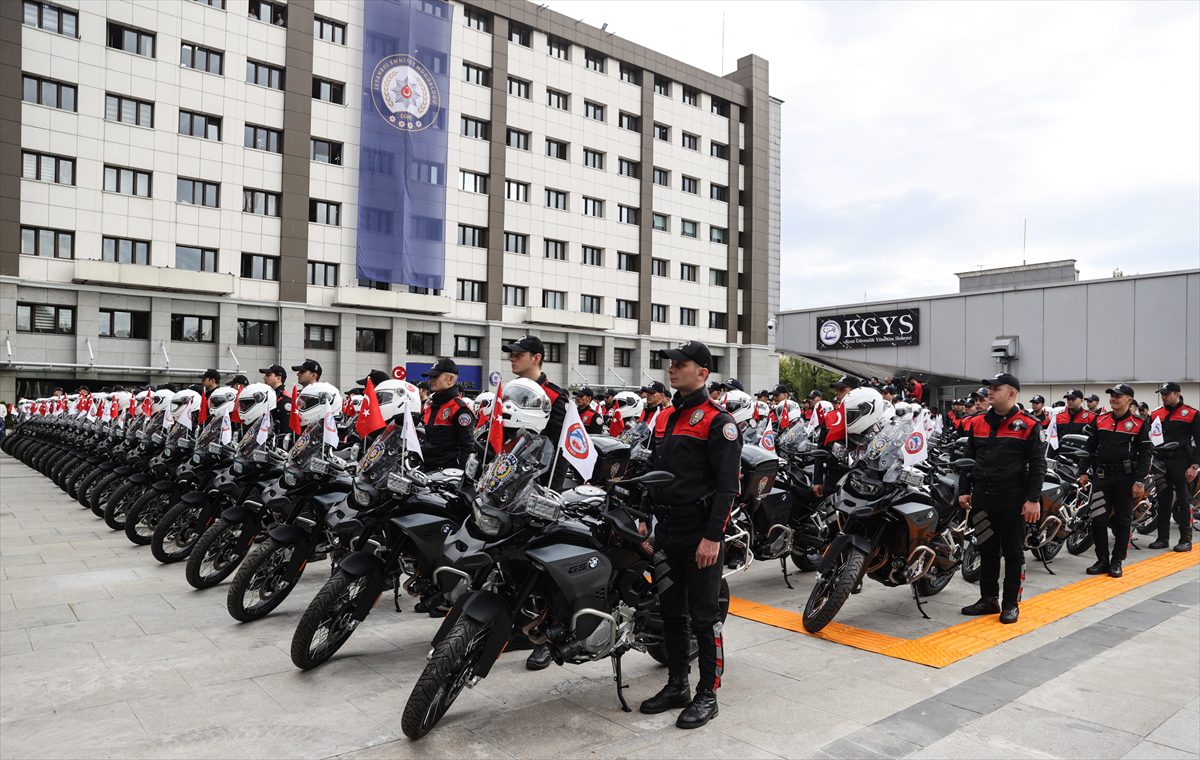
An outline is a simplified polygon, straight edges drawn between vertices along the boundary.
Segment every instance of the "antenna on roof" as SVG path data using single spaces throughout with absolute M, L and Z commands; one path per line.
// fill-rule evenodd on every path
M 722 13 L 722 26 L 721 49 L 721 66 L 720 71 L 723 76 L 725 72 L 725 15 L 726 14 Z
M 602 24 L 601 31 L 606 31 L 608 23 L 606 22 L 605 22 Z
M 1026 265 L 1026 254 L 1027 232 L 1027 218 L 1025 218 L 1023 228 L 1023 257 L 1022 266 Z

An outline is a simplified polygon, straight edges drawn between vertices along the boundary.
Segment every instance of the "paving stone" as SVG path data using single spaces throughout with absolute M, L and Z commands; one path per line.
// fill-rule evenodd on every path
M 1187 752 L 1192 753 L 1193 757 L 1200 754 L 1200 713 L 1194 710 L 1180 710 L 1157 727 L 1147 736 L 1147 740 Z
M 1123 756 L 1123 760 L 1194 760 L 1200 752 L 1196 751 L 1189 752 L 1149 741 L 1143 741 L 1133 748 L 1130 752 Z
M 28 634 L 33 649 L 41 650 L 72 646 L 111 639 L 142 636 L 144 632 L 132 619 L 126 617 L 42 626 L 24 629 Z
M 1018 700 L 976 720 L 960 732 L 972 735 L 984 741 L 1007 744 L 1052 757 L 1067 758 L 1120 758 L 1142 740 L 1139 736 L 1022 703 Z
M 796 703 L 773 694 L 764 694 L 733 704 L 722 704 L 718 718 L 720 732 L 781 757 L 796 757 L 819 749 L 829 743 L 861 729 L 861 724 L 814 708 L 798 710 Z
M 881 731 L 904 741 L 920 746 L 927 746 L 944 736 L 958 730 L 979 716 L 979 713 L 934 699 L 927 699 L 872 724 L 865 731 L 872 734 Z M 864 743 L 856 739 L 857 743 Z
M 1064 679 L 1047 682 L 1020 697 L 1019 702 L 1143 736 L 1148 734 L 1176 712 L 1177 707 L 1167 702 L 1141 695 L 1136 699 L 1125 699 L 1113 682 L 1103 686 L 1094 685 L 1074 679 Z
M 26 629 L 14 629 L 16 630 L 0 631 L 0 656 L 23 653 L 32 651 L 32 647 Z
M 936 695 L 933 699 L 981 714 L 987 714 L 1011 702 L 1027 692 L 1031 687 L 985 674 L 971 678 Z

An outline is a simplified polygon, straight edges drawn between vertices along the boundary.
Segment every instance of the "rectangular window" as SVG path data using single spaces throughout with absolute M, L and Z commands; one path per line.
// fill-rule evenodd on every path
M 652 263 L 651 272 L 652 276 L 667 277 L 669 276 L 668 269 L 669 264 L 668 260 L 659 258 L 652 258 Z
M 667 215 L 659 213 L 652 213 L 652 228 L 656 231 L 669 231 L 670 227 L 670 217 Z
M 464 358 L 480 358 L 481 354 L 481 338 L 474 336 L 455 335 L 455 345 L 454 356 Z
M 273 281 L 279 281 L 279 257 L 261 254 L 242 253 L 241 274 L 243 278 Z
M 618 219 L 621 223 L 632 224 L 639 224 L 639 210 L 634 207 L 622 205 L 618 205 Z
M 583 265 L 598 266 L 603 266 L 604 249 L 599 247 L 584 245 L 582 248 L 581 261 Z
M 457 279 L 457 298 L 459 301 L 474 302 L 485 302 L 485 283 L 481 281 L 477 281 L 464 279 Z
M 505 252 L 524 255 L 528 254 L 529 235 L 525 234 L 509 232 L 504 232 L 504 248 Z
M 131 168 L 104 165 L 104 191 L 149 198 L 151 194 L 151 173 Z
M 600 346 L 584 345 L 580 345 L 578 352 L 578 363 L 587 366 L 594 366 L 598 364 L 598 359 L 600 351 Z
M 37 0 L 24 0 L 23 8 L 24 14 L 24 24 L 33 27 L 72 38 L 78 38 L 78 20 L 76 11 L 64 8 Z
M 580 311 L 583 313 L 598 314 L 602 313 L 602 298 L 598 296 L 583 294 L 581 297 Z
M 616 299 L 616 317 L 626 319 L 638 319 L 638 302 L 632 300 L 622 299 Z
M 458 224 L 458 245 L 470 247 L 486 248 L 486 242 L 487 232 L 486 228 L 468 225 Z
M 407 352 L 411 354 L 428 355 L 432 355 L 436 353 L 436 347 L 438 335 L 435 333 L 408 331 L 407 336 Z
M 137 55 L 155 58 L 155 37 L 153 33 L 111 22 L 107 23 L 107 47 L 116 49 Z
M 640 86 L 642 78 L 642 70 L 621 62 L 619 69 L 619 75 L 621 81 Z
M 618 173 L 619 175 L 637 179 L 640 178 L 640 162 L 623 158 L 619 158 Z
M 276 217 L 280 216 L 280 194 L 263 190 L 244 188 L 243 193 L 243 212 Z
M 730 106 L 728 102 L 715 96 L 711 98 L 710 109 L 712 113 L 725 118 L 729 118 L 730 112 Z
M 189 0 L 192 2 L 224 10 L 225 8 L 225 0 Z
M 663 141 L 670 141 L 670 127 L 659 123 L 654 123 L 654 138 Z
M 564 211 L 568 209 L 568 193 L 564 191 L 548 188 L 545 191 L 545 203 L 546 207 Z
M 547 105 L 552 108 L 565 111 L 569 111 L 570 97 L 569 93 L 547 88 Z
M 614 348 L 614 366 L 627 368 L 632 366 L 632 358 L 633 350 L 628 348 Z
M 694 308 L 680 307 L 679 311 L 680 315 L 680 325 L 694 327 L 697 325 L 697 318 L 698 310 Z
M 631 131 L 640 131 L 640 116 L 621 111 L 619 114 L 619 127 Z
M 531 28 L 515 22 L 510 21 L 509 26 L 509 41 L 528 48 L 531 47 L 532 36 L 532 32 Z
M 490 138 L 490 121 L 463 116 L 461 117 L 461 134 L 472 139 L 487 140 Z
M 410 177 L 417 181 L 432 185 L 442 185 L 445 175 L 445 168 L 444 164 L 416 159 L 412 159 L 409 164 L 409 171 Z
M 684 104 L 692 106 L 698 106 L 699 100 L 699 91 L 689 87 L 685 86 L 682 89 L 682 100 Z
M 150 241 L 105 236 L 102 240 L 102 259 L 106 261 L 127 264 L 148 265 L 150 256 Z
M 727 312 L 719 312 L 709 311 L 709 329 L 727 329 Z
M 649 364 L 651 369 L 661 370 L 665 366 L 661 355 L 656 351 L 652 351 L 649 360 Z M 664 318 L 663 322 L 666 322 Z
M 314 223 L 335 226 L 340 226 L 340 217 L 341 203 L 316 199 L 310 199 L 309 221 Z
M 463 80 L 469 83 L 487 87 L 491 87 L 491 69 L 473 63 L 463 62 Z
M 507 128 L 506 141 L 508 147 L 526 151 L 530 150 L 530 133 L 528 132 L 512 128 Z
M 146 127 L 153 127 L 154 104 L 151 102 L 138 100 L 109 93 L 106 96 L 105 119 L 111 121 Z
M 464 26 L 471 28 L 490 34 L 492 31 L 492 19 L 491 15 L 479 9 L 469 5 L 464 5 Z
M 318 16 L 314 16 L 314 20 L 313 33 L 315 38 L 321 39 L 335 44 L 346 45 L 346 25 L 341 22 Z
M 272 321 L 249 319 L 237 319 L 237 344 L 264 347 L 273 347 L 277 345 L 277 323 Z
M 182 109 L 179 111 L 178 130 L 179 134 L 217 141 L 221 140 L 222 117 L 187 111 Z
M 682 281 L 697 282 L 698 266 L 691 264 L 681 263 L 680 268 L 680 277 Z
M 583 198 L 583 215 L 593 217 L 604 218 L 604 201 L 600 199 L 592 198 L 585 196 Z
M 312 98 L 319 100 L 341 105 L 345 105 L 344 91 L 345 87 L 344 83 L 314 77 L 312 87 Z
M 203 180 L 177 177 L 177 202 L 213 208 L 219 208 L 220 184 Z
M 336 350 L 337 329 L 333 326 L 306 324 L 305 328 L 303 345 L 305 349 Z
M 546 155 L 552 158 L 563 160 L 568 160 L 569 156 L 569 143 L 548 138 L 546 140 Z
M 583 162 L 585 166 L 592 168 L 603 170 L 605 163 L 605 153 L 592 149 L 584 148 L 583 155 Z
M 526 287 L 522 286 L 503 285 L 503 302 L 504 306 L 523 307 L 527 305 L 526 301 L 527 291 Z
M 544 342 L 545 351 L 544 358 L 544 363 L 561 363 L 562 344 L 554 342 Z
M 713 141 L 710 144 L 710 155 L 720 159 L 728 160 L 729 156 L 729 146 L 726 144 Z
M 76 99 L 77 90 L 75 85 L 23 73 L 23 101 L 72 112 L 76 112 L 77 108 Z
M 694 221 L 685 219 L 681 219 L 680 222 L 681 236 L 690 238 L 694 238 L 698 237 L 698 223 Z
M 566 294 L 564 291 L 550 290 L 543 290 L 542 295 L 542 306 L 548 309 L 565 310 Z
M 359 278 L 357 282 L 358 287 L 383 291 L 390 291 L 390 283 L 368 279 Z
M 544 239 L 544 258 L 561 261 L 567 261 L 567 241 Z
M 214 342 L 216 333 L 215 328 L 215 319 L 211 317 L 205 317 L 185 315 L 171 315 L 171 340 L 183 342 Z
M 658 167 L 654 167 L 653 172 L 653 183 L 660 186 L 669 187 L 670 183 L 670 171 Z
M 710 269 L 710 285 L 716 287 L 727 287 L 728 281 L 728 274 L 727 270 L 721 269 Z
M 570 51 L 571 45 L 567 40 L 550 35 L 547 35 L 548 54 L 553 57 L 566 61 L 570 61 Z
M 654 92 L 659 95 L 670 97 L 671 93 L 671 80 L 656 75 L 654 78 Z
M 307 283 L 311 285 L 325 287 L 338 287 L 338 265 L 335 263 L 330 263 L 315 261 L 308 261 L 308 278 Z
M 70 259 L 74 258 L 74 232 L 49 228 L 21 227 L 21 255 L 27 255 L 54 258 Z
M 606 67 L 606 58 L 603 54 L 593 50 L 585 49 L 585 68 L 601 73 L 605 73 Z
M 531 99 L 531 82 L 510 76 L 508 79 L 508 91 L 510 95 L 521 98 L 527 99 Z
M 488 175 L 466 170 L 460 170 L 460 190 L 467 192 L 478 194 L 487 194 L 488 190 Z
M 710 183 L 710 198 L 717 201 L 728 202 L 729 190 L 727 186 L 714 183 Z
M 519 202 L 529 202 L 530 187 L 529 183 L 522 182 L 514 180 L 506 180 L 505 186 L 506 194 L 506 199 Z
M 661 304 L 651 304 L 651 322 L 658 323 L 668 323 L 668 309 L 667 305 Z
M 17 303 L 17 331 L 47 334 L 73 335 L 76 331 L 74 322 L 75 312 L 73 307 L 39 304 Z
M 334 165 L 342 165 L 343 143 L 317 138 L 310 138 L 310 160 L 316 162 Z
M 694 177 L 690 177 L 686 175 L 681 175 L 682 182 L 681 185 L 681 190 L 686 193 L 693 194 L 698 194 L 699 180 Z
M 282 68 L 247 59 L 246 82 L 278 90 L 283 90 L 284 73 Z
M 100 309 L 98 316 L 98 337 L 137 339 L 149 339 L 150 312 L 104 309 Z
M 640 272 L 640 258 L 639 254 L 624 252 L 618 252 L 618 258 L 617 267 L 619 271 Z
M 212 272 L 217 272 L 217 251 L 213 249 L 176 245 L 176 254 L 175 269 L 191 271 Z
M 601 122 L 605 122 L 605 106 L 601 104 L 585 100 L 585 117 L 594 120 Z
M 244 147 L 276 153 L 282 153 L 282 131 L 270 128 L 247 123 L 244 128 Z
M 275 0 L 249 0 L 249 16 L 254 19 L 280 27 L 286 27 L 287 15 L 287 6 Z
M 23 178 L 63 185 L 75 185 L 75 159 L 30 151 L 22 151 L 22 174 Z
M 219 75 L 223 75 L 223 68 L 224 52 L 187 42 L 181 42 L 180 62 L 181 66 Z
M 698 150 L 699 136 L 684 132 L 682 134 L 682 147 L 691 150 Z
M 715 243 L 728 244 L 728 232 L 727 228 L 712 226 L 710 226 L 710 241 Z
M 367 328 L 356 328 L 355 341 L 357 352 L 390 353 L 390 338 L 389 331 L 385 329 Z

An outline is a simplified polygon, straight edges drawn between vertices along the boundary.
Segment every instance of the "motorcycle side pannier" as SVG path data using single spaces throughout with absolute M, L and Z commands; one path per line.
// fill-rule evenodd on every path
M 753 502 L 760 499 L 770 492 L 777 473 L 780 461 L 775 454 L 755 445 L 743 445 L 741 453 L 741 488 L 740 501 Z
M 623 477 L 628 469 L 631 455 L 631 450 L 629 445 L 615 438 L 604 436 L 595 436 L 591 440 L 597 451 L 597 460 L 591 481 L 594 485 L 602 486 L 612 479 Z

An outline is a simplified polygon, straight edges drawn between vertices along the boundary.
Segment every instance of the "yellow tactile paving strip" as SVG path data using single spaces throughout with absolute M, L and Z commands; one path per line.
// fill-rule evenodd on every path
M 914 640 L 903 639 L 833 622 L 818 634 L 808 634 L 803 627 L 801 614 L 737 598 L 731 598 L 729 613 L 743 618 L 888 656 L 937 668 L 941 668 L 1136 588 L 1200 564 L 1200 550 L 1186 553 L 1169 552 L 1126 566 L 1124 575 L 1120 580 L 1097 575 L 1022 601 L 1020 621 L 1010 625 L 1000 625 L 997 615 L 975 618 Z

